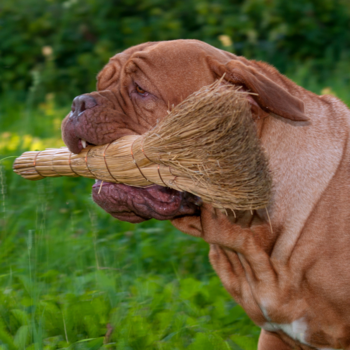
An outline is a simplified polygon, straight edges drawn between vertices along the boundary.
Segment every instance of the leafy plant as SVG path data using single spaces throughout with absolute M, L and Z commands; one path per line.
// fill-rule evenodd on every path
M 231 51 L 251 59 L 262 59 L 274 65 L 284 73 L 290 68 L 295 69 L 307 61 L 311 63 L 318 76 L 323 78 L 332 76 L 334 63 L 339 60 L 348 61 L 350 49 L 350 6 L 348 0 L 296 0 L 292 1 L 276 0 L 190 0 L 186 1 L 172 0 L 166 2 L 158 0 L 126 0 L 122 1 L 110 0 L 14 0 L 2 0 L 0 7 L 0 70 L 1 80 L 0 87 L 4 92 L 12 90 L 23 91 L 30 87 L 34 78 L 40 79 L 39 89 L 42 96 L 50 92 L 54 92 L 63 99 L 94 90 L 95 84 L 94 78 L 111 56 L 131 46 L 148 41 L 152 41 L 193 38 L 205 41 L 219 48 Z

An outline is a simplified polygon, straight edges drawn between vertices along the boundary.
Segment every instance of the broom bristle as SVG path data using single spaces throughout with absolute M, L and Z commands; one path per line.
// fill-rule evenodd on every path
M 150 160 L 171 168 L 174 175 L 191 178 L 198 188 L 207 189 L 199 195 L 195 188 L 191 192 L 202 197 L 203 201 L 214 203 L 215 206 L 234 209 L 251 209 L 266 206 L 270 197 L 271 185 L 271 179 L 267 160 L 257 135 L 246 93 L 231 85 L 225 85 L 218 83 L 202 89 L 192 95 L 172 110 L 171 117 L 167 118 L 144 136 L 143 145 L 144 152 Z
M 28 179 L 41 179 L 47 176 L 83 176 L 111 182 L 118 182 L 133 186 L 143 187 L 153 183 L 192 193 L 201 197 L 203 201 L 211 203 L 216 207 L 237 210 L 250 210 L 265 207 L 269 201 L 272 183 L 267 160 L 257 135 L 246 94 L 231 85 L 224 85 L 220 81 L 203 88 L 190 96 L 177 106 L 157 125 L 143 136 L 127 136 L 103 146 L 90 147 L 77 155 L 71 154 L 67 149 L 51 150 L 40 152 L 27 152 L 17 159 L 14 165 L 15 172 Z

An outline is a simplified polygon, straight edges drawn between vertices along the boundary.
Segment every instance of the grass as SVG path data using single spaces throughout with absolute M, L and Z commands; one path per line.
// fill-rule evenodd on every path
M 259 332 L 247 318 L 241 308 L 235 304 L 224 290 L 208 263 L 207 255 L 208 249 L 205 243 L 176 231 L 168 222 L 152 221 L 139 226 L 114 220 L 92 203 L 89 193 L 90 181 L 82 179 L 53 179 L 33 183 L 22 180 L 10 172 L 11 160 L 6 160 L 2 175 L 2 205 L 0 285 L 0 339 L 1 349 L 144 349 L 241 349 L 234 343 L 244 340 L 243 349 L 253 349 Z M 108 329 L 114 330 L 109 336 Z
M 87 179 L 56 178 L 35 182 L 24 181 L 11 171 L 13 159 L 26 150 L 60 146 L 60 121 L 69 109 L 69 104 L 58 108 L 52 93 L 39 105 L 34 104 L 35 90 L 34 86 L 19 104 L 10 94 L 1 97 L 0 114 L 0 167 L 0 349 L 110 349 L 219 350 L 223 349 L 250 350 L 256 349 L 259 330 L 225 291 L 209 264 L 207 256 L 208 247 L 203 241 L 180 233 L 167 222 L 151 221 L 137 225 L 116 221 L 93 203 L 90 196 L 91 181 Z M 289 74 L 295 81 L 318 93 L 325 88 L 350 102 L 346 89 L 349 85 L 349 80 L 336 65 L 334 75 L 320 82 L 310 78 L 312 68 L 305 65 Z

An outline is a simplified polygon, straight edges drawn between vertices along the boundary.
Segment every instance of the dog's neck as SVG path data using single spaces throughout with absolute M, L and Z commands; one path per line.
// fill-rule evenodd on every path
M 308 92 L 307 99 L 304 100 L 306 113 L 310 119 L 308 123 L 291 122 L 277 116 L 264 117 L 256 120 L 258 132 L 269 159 L 269 164 L 273 179 L 273 195 L 268 211 L 273 232 L 270 238 L 274 241 L 268 244 L 274 248 L 271 252 L 272 257 L 284 261 L 288 260 L 299 237 L 307 219 L 325 191 L 341 162 L 348 136 L 348 132 L 339 126 L 349 124 L 350 111 L 345 106 L 341 111 L 339 107 L 339 101 L 329 96 L 320 97 Z M 347 120 L 338 123 L 339 119 Z M 328 120 L 329 116 L 333 120 Z

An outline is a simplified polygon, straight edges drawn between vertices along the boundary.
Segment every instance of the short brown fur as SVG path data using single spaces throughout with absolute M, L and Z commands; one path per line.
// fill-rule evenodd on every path
M 203 205 L 199 216 L 186 216 L 172 220 L 173 225 L 184 232 L 202 238 L 210 244 L 210 261 L 226 288 L 236 301 L 240 303 L 254 322 L 263 329 L 259 343 L 259 350 L 316 349 L 350 349 L 350 266 L 348 255 L 350 244 L 350 166 L 349 131 L 350 111 L 340 100 L 331 96 L 318 96 L 293 83 L 268 64 L 245 59 L 195 40 L 179 40 L 171 42 L 147 43 L 129 49 L 113 57 L 98 77 L 98 91 L 91 94 L 99 102 L 103 97 L 109 101 L 104 104 L 105 115 L 86 117 L 85 135 L 90 135 L 93 144 L 104 144 L 126 134 L 142 134 L 165 116 L 169 106 L 178 104 L 190 94 L 225 74 L 227 81 L 255 94 L 250 99 L 253 116 L 261 141 L 269 157 L 269 165 L 273 179 L 274 195 L 267 210 L 244 211 L 228 216 L 208 205 Z M 131 90 L 126 90 L 132 79 L 155 97 L 146 101 L 133 100 Z M 63 137 L 70 141 L 67 118 L 63 124 Z M 111 120 L 109 109 L 116 105 L 120 109 Z

